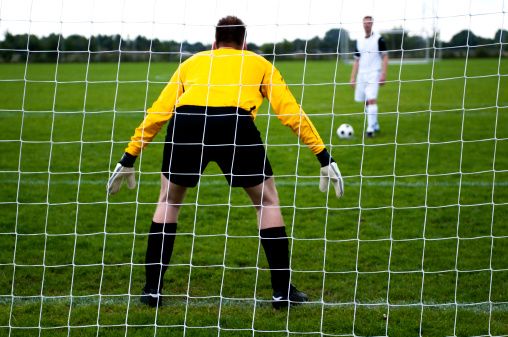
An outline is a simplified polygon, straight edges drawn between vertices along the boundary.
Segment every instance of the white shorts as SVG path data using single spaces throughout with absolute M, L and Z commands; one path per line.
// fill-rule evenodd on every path
M 373 99 L 377 99 L 379 87 L 379 83 L 380 73 L 378 70 L 373 72 L 359 73 L 357 77 L 355 88 L 355 102 L 364 102 Z

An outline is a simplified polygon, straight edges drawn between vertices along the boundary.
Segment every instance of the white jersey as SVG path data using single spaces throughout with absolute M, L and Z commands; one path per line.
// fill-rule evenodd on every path
M 376 33 L 372 33 L 369 37 L 365 38 L 365 37 L 358 39 L 356 43 L 355 59 L 359 59 L 359 73 L 375 72 L 379 72 L 382 67 L 382 58 L 386 51 L 386 44 L 382 36 Z

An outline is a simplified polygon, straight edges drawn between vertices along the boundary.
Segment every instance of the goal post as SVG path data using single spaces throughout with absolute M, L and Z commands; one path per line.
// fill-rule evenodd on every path
M 393 7 L 373 1 L 244 1 L 158 1 L 70 2 L 32 0 L 28 1 L 0 1 L 0 120 L 2 124 L 0 167 L 0 336 L 444 336 L 508 336 L 508 117 L 507 1 L 469 1 L 463 3 L 395 1 Z M 161 166 L 167 123 L 138 157 L 135 165 L 136 187 L 108 196 L 105 186 L 134 131 L 179 66 L 192 55 L 212 47 L 216 21 L 231 12 L 246 22 L 250 49 L 268 59 L 279 70 L 296 100 L 312 121 L 344 177 L 345 195 L 338 200 L 332 187 L 324 193 L 319 192 L 320 164 L 311 151 L 280 120 L 266 99 L 254 120 L 271 164 L 288 239 L 291 283 L 308 295 L 309 302 L 279 310 L 272 309 L 271 274 L 257 227 L 256 210 L 244 189 L 230 187 L 217 164 L 211 162 L 181 204 L 173 255 L 164 278 L 163 305 L 154 309 L 140 302 L 145 279 L 145 256 L 152 218 L 160 194 Z M 374 30 L 384 36 L 391 61 L 385 85 L 379 87 L 377 101 L 379 129 L 369 138 L 365 103 L 355 102 L 351 79 L 353 47 L 363 33 L 362 18 L 369 13 L 375 17 Z M 336 129 L 349 123 L 353 135 L 340 137 Z

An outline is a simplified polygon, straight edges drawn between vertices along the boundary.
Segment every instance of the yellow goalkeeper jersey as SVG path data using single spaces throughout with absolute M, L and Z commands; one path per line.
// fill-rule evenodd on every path
M 266 59 L 250 51 L 224 48 L 196 53 L 180 65 L 158 98 L 148 110 L 145 119 L 136 129 L 125 151 L 134 156 L 138 156 L 143 148 L 154 138 L 164 124 L 170 120 L 175 110 L 181 106 L 238 107 L 251 112 L 254 119 L 264 97 L 268 99 L 276 115 L 283 125 L 289 126 L 296 135 L 316 154 L 320 153 L 325 147 L 322 140 L 314 126 L 306 114 L 298 104 L 278 70 Z

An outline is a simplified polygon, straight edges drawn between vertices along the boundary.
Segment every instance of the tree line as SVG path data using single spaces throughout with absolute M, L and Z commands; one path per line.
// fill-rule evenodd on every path
M 132 39 L 126 39 L 118 35 L 99 35 L 88 38 L 80 35 L 72 35 L 65 37 L 55 34 L 43 37 L 25 34 L 15 35 L 7 32 L 0 44 L 0 62 L 26 62 L 28 54 L 30 62 L 83 62 L 152 61 L 176 61 L 195 53 L 212 48 L 209 44 L 168 41 L 164 41 L 138 36 Z M 449 42 L 440 41 L 438 34 L 431 37 L 404 34 L 403 29 L 394 29 L 389 33 L 383 35 L 392 58 L 412 58 L 435 57 L 449 58 L 460 57 L 499 57 L 500 50 L 506 56 L 508 52 L 508 30 L 498 30 L 493 38 L 485 38 L 475 35 L 471 30 L 463 30 L 454 35 Z M 274 57 L 281 58 L 340 58 L 351 59 L 357 41 L 350 39 L 348 31 L 341 29 L 330 29 L 323 38 L 317 37 L 308 40 L 298 39 L 291 41 L 285 40 L 275 43 L 267 43 L 260 45 L 249 43 L 247 48 L 270 59 Z

